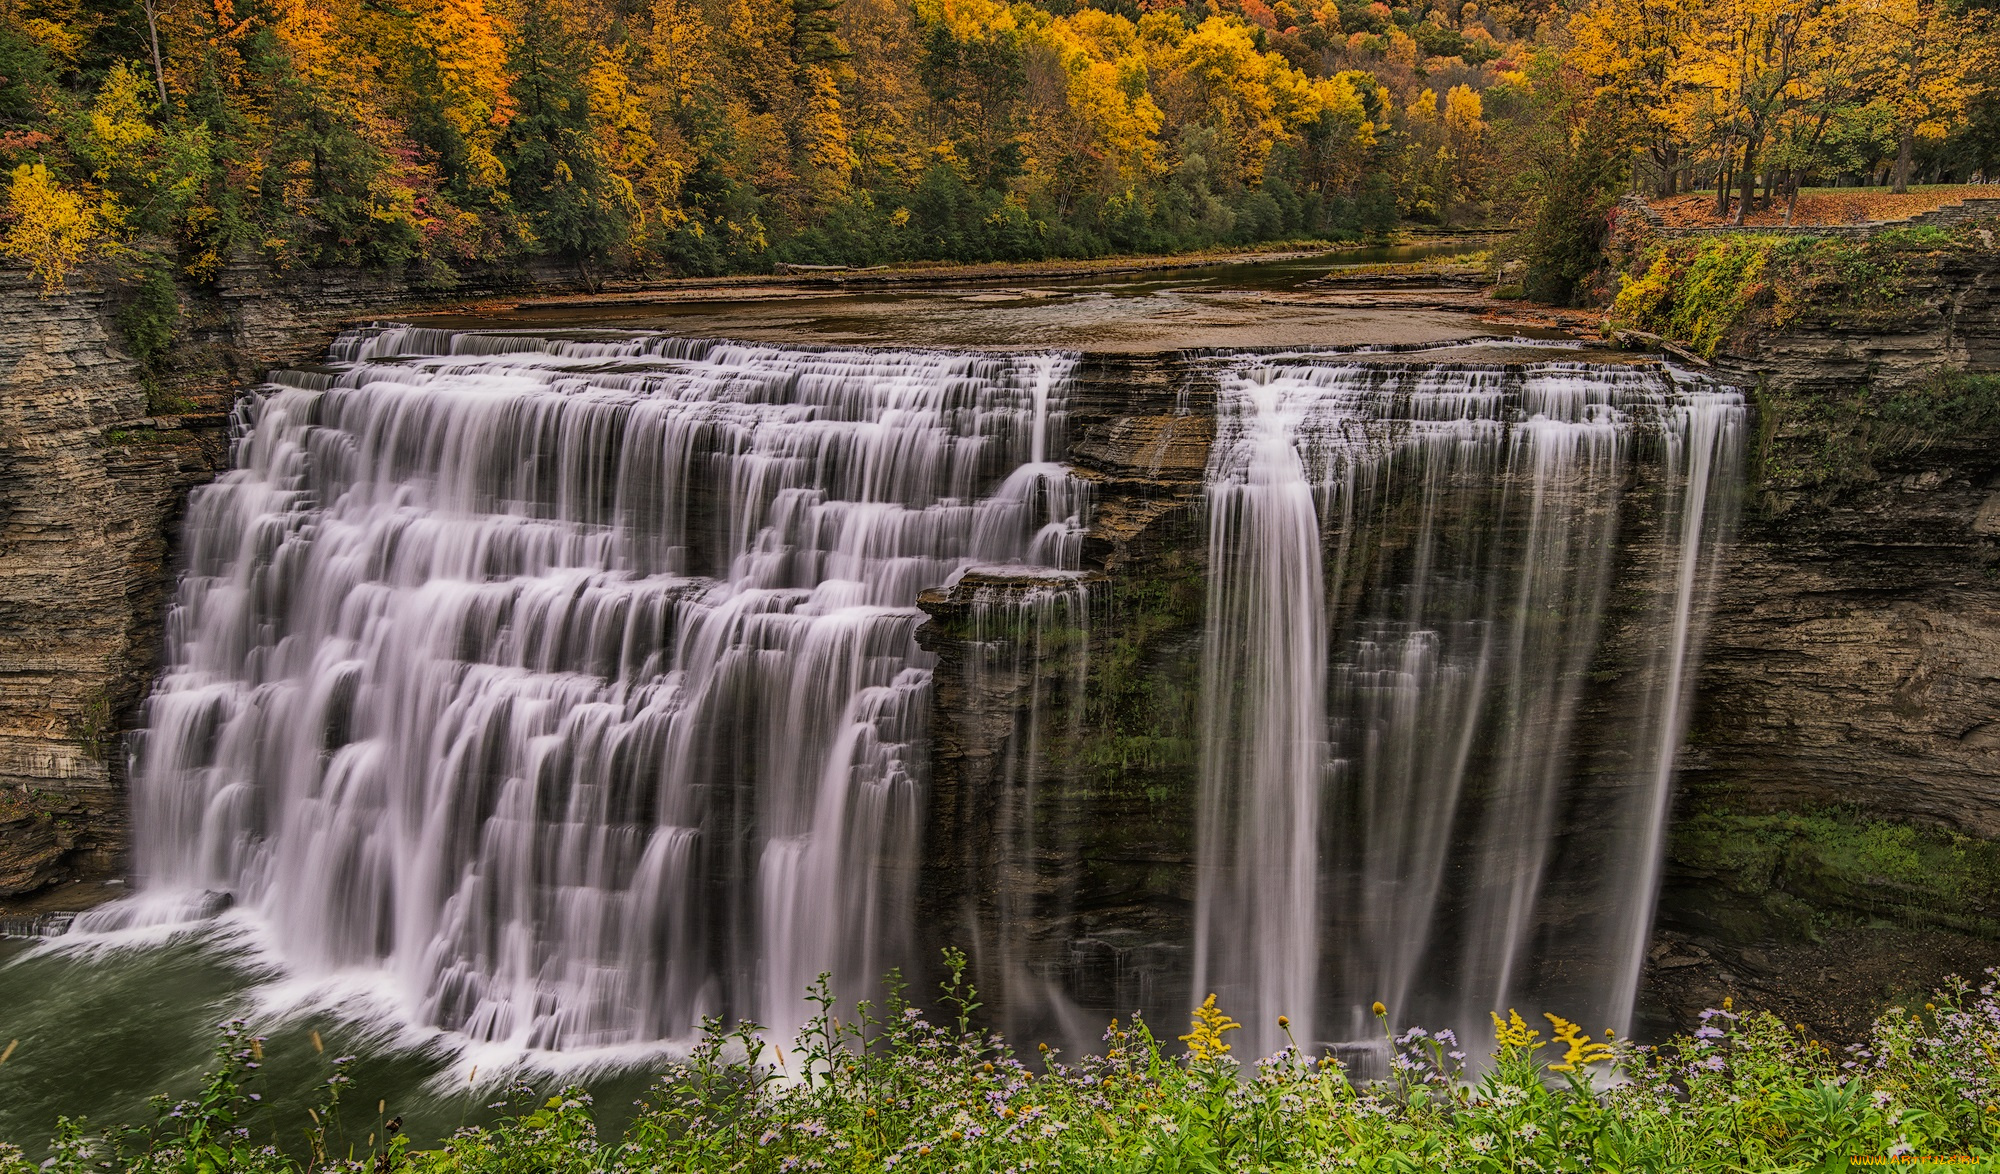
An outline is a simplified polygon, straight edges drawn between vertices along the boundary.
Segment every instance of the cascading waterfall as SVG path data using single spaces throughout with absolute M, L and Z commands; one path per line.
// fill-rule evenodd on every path
M 1738 394 L 1654 368 L 1559 362 L 1503 367 L 1422 366 L 1311 355 L 1241 356 L 1219 363 L 1218 435 L 1208 471 L 1211 567 L 1195 952 L 1195 998 L 1212 991 L 1246 1024 L 1244 1050 L 1264 1055 L 1284 1043 L 1275 1019 L 1287 1014 L 1301 1043 L 1375 1038 L 1370 1005 L 1381 999 L 1398 1022 L 1451 1026 L 1469 1041 L 1485 1031 L 1488 1011 L 1521 1005 L 1627 1030 L 1655 894 L 1671 780 L 1718 545 L 1730 534 L 1744 410 Z
M 326 372 L 283 374 L 244 401 L 234 469 L 191 501 L 185 570 L 168 623 L 168 666 L 147 708 L 134 783 L 141 897 L 94 916 L 94 927 L 179 919 L 229 898 L 258 912 L 287 962 L 302 972 L 363 971 L 382 978 L 405 1019 L 512 1046 L 573 1050 L 682 1036 L 706 1013 L 757 1018 L 785 1040 L 803 1016 L 802 993 L 823 970 L 847 993 L 868 988 L 907 948 L 931 658 L 914 643 L 917 594 L 983 564 L 1075 568 L 1085 499 L 1060 464 L 1071 357 L 787 350 L 643 335 L 538 339 L 396 327 L 353 332 L 335 343 Z

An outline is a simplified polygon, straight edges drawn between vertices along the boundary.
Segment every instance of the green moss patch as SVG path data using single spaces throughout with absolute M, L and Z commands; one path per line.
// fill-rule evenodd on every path
M 1760 903 L 1777 917 L 1797 917 L 1802 901 L 1814 924 L 1795 927 L 1808 933 L 1832 925 L 1879 920 L 1901 925 L 1937 925 L 1988 937 L 2000 937 L 2000 844 L 1940 829 L 1870 819 L 1849 810 L 1827 809 L 1798 813 L 1746 814 L 1716 811 L 1697 813 L 1676 825 L 1670 851 L 1675 872 L 1702 879 Z

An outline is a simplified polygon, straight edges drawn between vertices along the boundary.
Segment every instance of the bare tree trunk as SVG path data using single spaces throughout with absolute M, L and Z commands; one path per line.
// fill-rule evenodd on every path
M 168 115 L 168 96 L 164 80 L 164 71 L 157 26 L 157 7 L 156 0 L 144 0 L 144 10 L 148 25 L 151 53 L 159 99 L 162 107 L 162 118 Z
M 1914 127 L 1906 126 L 1900 130 L 1892 190 L 1894 194 L 1905 194 L 1908 189 L 1913 159 L 1914 137 Z
M 1716 181 L 1716 198 L 1714 214 L 1719 219 L 1726 217 L 1729 211 L 1729 202 L 1732 179 L 1732 174 L 1727 156 L 1719 166 Z
M 1746 143 L 1741 171 L 1741 185 L 1740 200 L 1732 222 L 1739 226 L 1744 224 L 1756 191 L 1755 149 L 1753 145 Z

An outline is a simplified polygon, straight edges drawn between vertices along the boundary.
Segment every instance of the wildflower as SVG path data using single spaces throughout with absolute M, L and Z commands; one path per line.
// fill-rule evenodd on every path
M 1490 1013 L 1496 1032 L 1496 1040 L 1503 1050 L 1526 1047 L 1532 1049 L 1542 1046 L 1534 1042 L 1540 1033 L 1529 1028 L 1517 1011 L 1510 1010 L 1509 1020 L 1504 1021 L 1495 1013 Z
M 1188 1046 L 1190 1057 L 1199 1062 L 1222 1056 L 1230 1051 L 1230 1046 L 1221 1039 L 1224 1032 L 1237 1029 L 1241 1026 L 1216 1007 L 1216 994 L 1211 993 L 1194 1013 L 1190 1033 L 1179 1037 Z
M 1381 1001 L 1377 1000 L 1372 1005 L 1372 1013 L 1378 1018 L 1386 1015 L 1387 1008 Z
M 1284 1015 L 1280 1015 L 1277 1022 L 1281 1030 L 1288 1030 L 1290 1025 L 1290 1021 L 1288 1017 Z
M 1483 1153 L 1490 1152 L 1497 1143 L 1495 1138 L 1489 1134 L 1479 1134 L 1471 1138 L 1469 1143 L 1476 1152 Z

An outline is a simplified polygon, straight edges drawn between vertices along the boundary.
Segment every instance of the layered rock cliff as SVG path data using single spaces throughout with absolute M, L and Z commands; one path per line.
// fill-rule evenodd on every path
M 1907 297 L 1866 314 L 1829 311 L 1734 340 L 1723 366 L 1755 392 L 1758 424 L 1739 540 L 1710 628 L 1646 998 L 1659 1031 L 1728 994 L 1762 1000 L 1839 1038 L 1882 1001 L 2000 957 L 2000 394 L 1981 382 L 1939 382 L 1935 370 L 2000 371 L 2000 262 L 1958 251 L 1919 268 Z M 1072 459 L 1098 496 L 1085 562 L 1093 583 L 1088 611 L 1046 608 L 1029 628 L 1007 604 L 1065 584 L 976 577 L 926 598 L 925 642 L 938 654 L 936 735 L 922 907 L 927 938 L 970 946 L 988 989 L 1022 992 L 994 1009 L 1023 1032 L 1098 1022 L 1186 981 L 1206 536 L 1198 504 L 1213 419 L 1191 356 L 1087 359 L 1071 411 Z M 213 293 L 187 299 L 175 382 L 149 390 L 113 324 L 118 294 L 82 290 L 44 299 L 17 274 L 0 278 L 0 703 L 0 898 L 116 869 L 124 841 L 122 732 L 131 729 L 160 641 L 174 530 L 187 491 L 222 467 L 229 391 L 272 365 L 318 354 L 336 322 L 424 301 L 426 291 L 336 273 L 291 280 L 245 267 Z M 1030 732 L 1021 719 L 1031 697 L 1056 697 L 1077 720 Z
M 925 940 L 967 949 L 999 1023 L 1023 1037 L 1093 1040 L 1103 1021 L 1176 998 L 1190 978 L 1186 947 L 1193 904 L 1193 833 L 1202 636 L 1206 607 L 1206 524 L 1198 508 L 1213 429 L 1212 404 L 1179 356 L 1104 356 L 1085 359 L 1069 412 L 1072 461 L 1094 492 L 1094 524 L 1084 550 L 1089 605 L 1073 582 L 970 575 L 950 590 L 926 593 L 919 603 L 934 617 L 919 636 L 938 655 L 925 868 L 920 888 Z
M 159 612 L 169 586 L 168 547 L 186 490 L 211 476 L 225 458 L 224 407 L 215 396 L 184 393 L 172 412 L 151 404 L 137 367 L 114 336 L 107 294 L 83 290 L 45 297 L 20 273 L 0 273 L 0 565 L 0 884 L 0 899 L 84 874 L 103 874 L 113 868 L 125 838 L 120 731 L 129 724 L 157 651 Z
M 1749 328 L 1730 341 L 1718 364 L 1755 393 L 1759 421 L 1739 542 L 1713 618 L 1693 725 L 1682 760 L 1682 791 L 1654 955 L 1653 1004 L 1676 1022 L 1729 993 L 1766 1003 L 1838 1039 L 1857 1036 L 1874 1009 L 1898 997 L 1918 997 L 1950 971 L 1970 977 L 2000 961 L 2000 384 L 1980 377 L 2000 372 L 2000 256 L 1957 250 L 1911 264 L 1899 295 L 1867 309 L 1817 309 L 1776 330 Z

